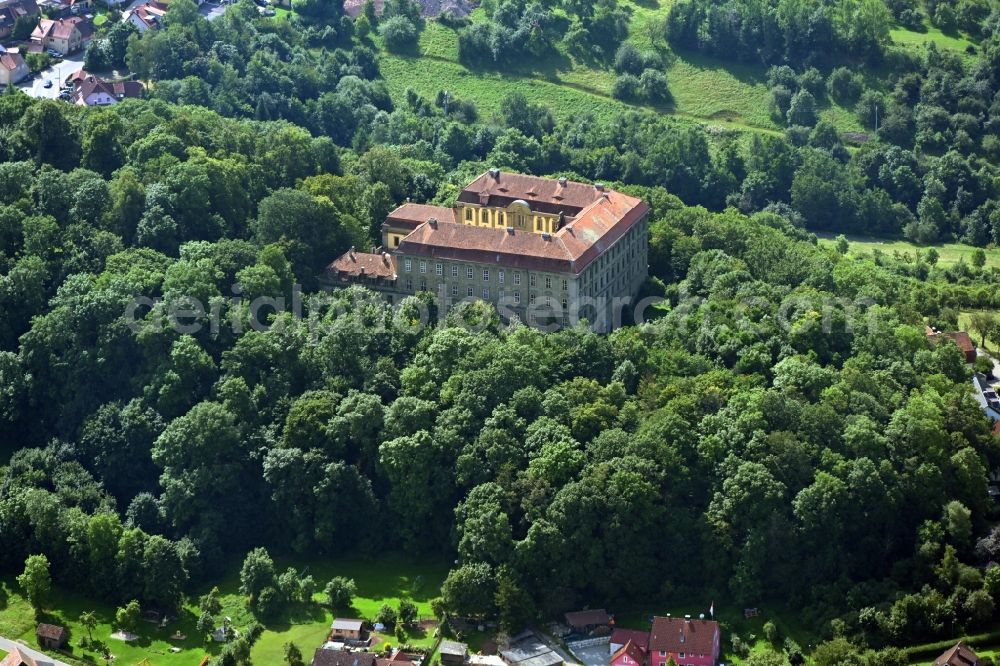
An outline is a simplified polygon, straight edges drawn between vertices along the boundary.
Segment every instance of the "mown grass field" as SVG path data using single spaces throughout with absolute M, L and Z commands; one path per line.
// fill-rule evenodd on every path
M 982 346 L 983 341 L 979 333 L 971 329 L 970 322 L 974 313 L 970 311 L 963 311 L 959 313 L 958 324 L 959 330 L 968 331 L 972 337 L 977 346 Z M 985 349 L 990 352 L 995 353 L 1000 349 L 1000 339 L 987 336 L 986 340 Z M 989 311 L 996 317 L 1000 317 L 1000 311 Z
M 939 253 L 938 265 L 947 266 L 963 261 L 970 262 L 972 253 L 977 248 L 959 243 L 943 243 L 925 246 L 917 245 L 904 240 L 894 240 L 857 236 L 847 236 L 850 243 L 849 254 L 870 253 L 877 249 L 889 255 L 897 254 L 901 256 L 908 256 L 915 259 L 918 254 L 923 255 L 932 247 Z M 986 268 L 996 267 L 1000 269 L 1000 248 L 985 249 L 987 259 L 985 264 Z M 823 234 L 819 240 L 820 245 L 830 247 L 836 247 L 835 236 L 831 234 Z
M 669 11 L 671 0 L 622 0 L 632 11 L 629 41 L 641 49 L 655 49 L 663 56 L 673 101 L 671 105 L 628 104 L 612 98 L 615 75 L 608 64 L 583 64 L 562 53 L 552 62 L 541 62 L 519 72 L 500 72 L 492 70 L 470 70 L 459 62 L 457 32 L 433 20 L 427 20 L 416 52 L 404 56 L 383 52 L 382 70 L 394 97 L 400 100 L 408 87 L 429 98 L 444 88 L 459 97 L 475 101 L 485 118 L 495 112 L 506 95 L 516 91 L 523 93 L 531 101 L 547 105 L 561 118 L 580 113 L 591 113 L 605 120 L 629 108 L 676 115 L 679 119 L 744 131 L 781 132 L 784 127 L 770 116 L 765 66 L 722 61 L 694 53 L 675 53 L 664 43 L 661 24 Z M 842 132 L 864 132 L 851 110 L 820 99 L 821 117 L 831 122 Z M 900 39 L 920 44 L 916 36 L 924 34 L 899 29 Z M 481 9 L 471 14 L 474 21 L 487 20 Z
M 266 629 L 254 647 L 252 654 L 253 663 L 268 666 L 284 663 L 284 643 L 294 641 L 309 661 L 314 650 L 325 641 L 335 612 L 319 604 L 323 596 L 321 590 L 331 577 L 341 575 L 354 579 L 359 587 L 352 609 L 338 609 L 337 616 L 371 619 L 385 602 L 397 609 L 400 599 L 409 598 L 416 604 L 421 617 L 431 617 L 430 600 L 437 596 L 447 571 L 447 564 L 406 562 L 385 558 L 376 560 L 329 560 L 308 563 L 306 572 L 314 577 L 319 588 L 311 605 L 301 604 L 291 609 L 280 620 L 266 624 Z M 115 607 L 55 589 L 46 607 L 45 620 L 68 627 L 70 633 L 69 654 L 59 657 L 70 663 L 103 664 L 104 660 L 97 651 L 80 647 L 81 639 L 87 638 L 87 632 L 78 621 L 84 611 L 95 611 L 99 622 L 92 637 L 109 645 L 118 666 L 131 666 L 147 659 L 150 666 L 196 666 L 205 655 L 218 653 L 221 645 L 205 641 L 196 631 L 198 594 L 193 596 L 178 617 L 162 629 L 151 623 L 141 622 L 137 641 L 130 644 L 109 638 L 113 630 Z M 34 612 L 14 581 L 10 579 L 0 582 L 0 635 L 22 641 L 36 649 Z M 239 582 L 235 574 L 218 583 L 223 609 L 219 617 L 232 617 L 234 627 L 241 630 L 255 620 L 238 591 Z M 407 643 L 429 647 L 435 638 L 430 633 L 415 628 L 408 633 Z M 275 562 L 279 572 L 291 565 L 306 569 L 303 562 Z M 185 635 L 184 640 L 172 640 L 175 631 Z M 395 637 L 389 636 L 379 639 L 396 644 Z M 171 648 L 180 648 L 181 652 L 171 652 Z

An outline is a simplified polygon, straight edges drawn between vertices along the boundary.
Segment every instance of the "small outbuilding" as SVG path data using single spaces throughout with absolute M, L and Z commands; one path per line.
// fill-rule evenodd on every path
M 581 632 L 588 632 L 598 627 L 605 627 L 611 625 L 611 618 L 605 609 L 594 609 L 571 612 L 567 612 L 564 617 L 567 626 L 574 631 Z
M 334 638 L 341 638 L 351 640 L 361 640 L 363 631 L 363 621 L 359 619 L 355 619 L 335 618 L 331 625 L 331 636 Z
M 68 633 L 65 627 L 61 626 L 44 623 L 39 623 L 36 629 L 36 637 L 40 646 L 44 648 L 57 650 L 62 648 L 66 643 L 68 639 Z
M 466 645 L 459 642 L 447 640 L 442 640 L 439 649 L 441 663 L 447 666 L 460 666 L 466 662 L 468 655 L 468 650 Z
M 978 666 L 979 660 L 977 654 L 963 642 L 960 641 L 954 646 L 943 653 L 933 662 L 932 666 Z

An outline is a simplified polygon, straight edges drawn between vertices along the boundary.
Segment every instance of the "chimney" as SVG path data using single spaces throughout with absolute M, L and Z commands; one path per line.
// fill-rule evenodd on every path
M 560 187 L 564 187 L 566 186 L 568 181 L 566 177 L 559 177 L 558 182 Z
M 500 174 L 500 169 L 496 168 L 491 168 L 489 171 L 490 176 L 495 180 L 499 180 Z
M 699 620 L 704 620 L 705 618 L 705 617 L 704 613 L 699 614 Z
M 605 187 L 603 183 L 596 183 L 594 186 L 597 191 L 602 192 L 604 191 Z
M 552 237 L 550 233 L 546 232 L 541 233 L 543 240 L 547 241 L 551 241 Z
M 509 226 L 506 228 L 508 234 L 513 235 L 514 233 L 514 228 Z
M 390 263 L 390 257 L 389 253 L 385 252 L 383 252 L 382 256 L 384 265 L 389 265 Z
M 431 228 L 436 229 L 438 225 L 438 221 L 437 219 L 432 217 L 428 219 L 428 224 L 429 224 Z
M 355 259 L 355 246 L 351 245 L 349 252 L 349 255 L 351 259 Z

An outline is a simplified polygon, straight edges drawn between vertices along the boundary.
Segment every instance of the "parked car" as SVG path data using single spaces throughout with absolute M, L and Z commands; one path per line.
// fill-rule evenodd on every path
M 44 88 L 48 89 L 53 87 L 53 83 L 51 79 L 46 79 L 43 85 Z

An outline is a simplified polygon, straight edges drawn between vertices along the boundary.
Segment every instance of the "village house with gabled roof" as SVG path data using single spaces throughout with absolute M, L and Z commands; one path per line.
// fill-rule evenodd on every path
M 611 633 L 609 649 L 611 654 L 613 654 L 622 648 L 626 643 L 631 642 L 644 651 L 648 651 L 650 633 L 646 631 L 623 628 L 615 628 Z
M 351 251 L 331 262 L 323 277 L 329 287 L 363 283 L 387 294 L 394 303 L 421 292 L 433 294 L 443 311 L 463 300 L 480 300 L 497 306 L 506 318 L 516 317 L 529 324 L 564 326 L 585 318 L 596 330 L 610 330 L 620 309 L 637 294 L 648 273 L 648 207 L 641 199 L 594 184 L 508 173 L 493 168 L 475 179 L 460 193 L 453 208 L 407 203 L 388 214 L 382 228 L 382 246 L 368 255 Z M 374 286 L 371 268 L 377 268 Z
M 646 666 L 647 662 L 647 653 L 636 644 L 629 640 L 618 650 L 612 655 L 609 662 L 610 666 Z
M 979 659 L 976 653 L 963 642 L 959 641 L 956 645 L 942 653 L 932 664 L 932 666 L 978 666 Z
M 151 29 L 156 29 L 160 27 L 166 12 L 165 6 L 155 2 L 149 2 L 135 7 L 127 12 L 123 18 L 135 26 L 138 32 L 142 34 Z
M 17 83 L 29 75 L 29 69 L 18 49 L 10 49 L 0 46 L 0 85 L 5 86 Z
M 81 79 L 73 79 L 74 90 L 70 95 L 71 103 L 82 106 L 101 106 L 114 105 L 127 98 L 141 98 L 144 89 L 142 83 L 135 81 L 128 81 L 110 82 L 94 75 L 87 75 Z
M 46 49 L 52 49 L 63 54 L 70 54 L 85 48 L 93 38 L 95 30 L 89 19 L 74 16 L 68 18 L 54 19 L 41 19 L 31 35 L 31 40 L 41 45 Z
M 9 38 L 18 19 L 24 17 L 33 17 L 38 16 L 40 12 L 37 4 L 35 0 L 0 0 L 0 39 L 4 39 Z
M 649 666 L 666 666 L 671 659 L 679 666 L 716 666 L 720 652 L 720 632 L 718 623 L 714 620 L 668 617 L 658 617 L 653 618 L 649 643 Z
M 345 650 L 335 650 L 320 648 L 315 651 L 311 666 L 376 666 L 377 659 L 375 653 L 363 652 L 357 652 Z

